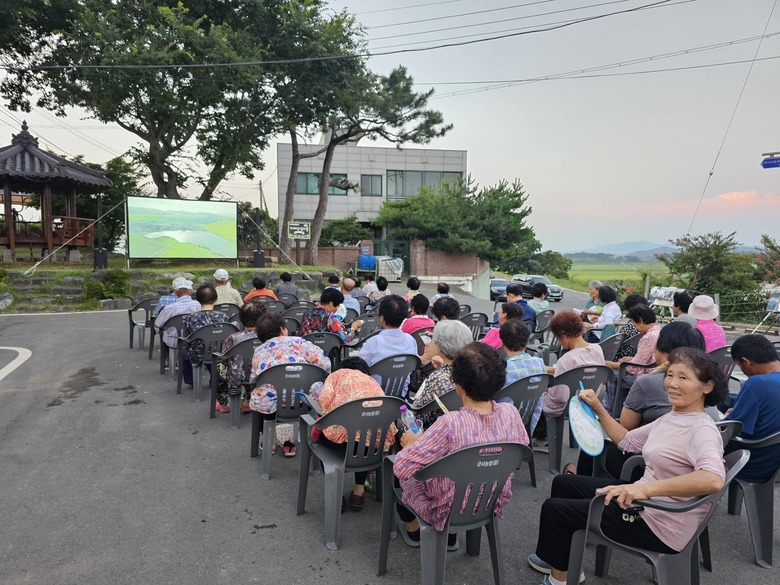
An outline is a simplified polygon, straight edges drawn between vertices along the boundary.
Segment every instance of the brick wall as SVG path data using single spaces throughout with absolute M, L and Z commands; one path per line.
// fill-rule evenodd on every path
M 424 241 L 415 240 L 410 243 L 410 272 L 416 276 L 470 276 L 475 277 L 480 275 L 489 269 L 489 264 L 474 254 L 468 253 L 451 253 L 435 250 L 427 250 Z

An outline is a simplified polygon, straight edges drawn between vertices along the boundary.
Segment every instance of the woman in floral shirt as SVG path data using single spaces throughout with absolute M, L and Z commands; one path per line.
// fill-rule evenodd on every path
M 261 343 L 254 351 L 250 379 L 252 383 L 259 374 L 272 366 L 295 363 L 306 363 L 318 366 L 329 373 L 331 369 L 331 362 L 321 348 L 302 338 L 288 336 L 284 318 L 280 315 L 268 313 L 259 318 L 256 326 L 257 336 Z M 250 397 L 250 409 L 258 412 L 269 418 L 274 418 L 277 408 L 277 397 L 275 388 L 271 385 L 266 384 L 253 390 Z M 278 425 L 277 430 L 277 437 L 283 445 L 287 457 L 295 454 L 295 448 L 292 442 L 292 425 Z M 323 385 L 318 382 L 312 386 L 311 392 L 316 398 L 319 394 Z M 290 437 L 285 442 L 280 439 Z

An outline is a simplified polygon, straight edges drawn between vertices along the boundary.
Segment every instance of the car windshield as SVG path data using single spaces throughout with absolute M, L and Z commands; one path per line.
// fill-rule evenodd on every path
M 555 284 L 548 279 L 549 278 L 543 277 L 536 277 L 532 279 L 534 283 L 542 283 L 546 285 L 552 285 Z
M 491 286 L 498 287 L 505 287 L 510 283 L 506 280 L 500 279 L 495 279 L 491 280 Z

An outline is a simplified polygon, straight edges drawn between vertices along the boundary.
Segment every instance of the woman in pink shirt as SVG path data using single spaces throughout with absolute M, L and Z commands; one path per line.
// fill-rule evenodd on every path
M 611 417 L 592 390 L 584 390 L 579 396 L 596 412 L 607 435 L 623 452 L 642 452 L 646 463 L 645 475 L 635 483 L 616 483 L 612 480 L 576 475 L 560 475 L 554 479 L 550 498 L 542 506 L 537 550 L 527 560 L 534 569 L 546 574 L 543 584 L 560 585 L 566 582 L 569 553 L 573 533 L 585 528 L 591 499 L 597 494 L 606 494 L 601 530 L 611 539 L 628 545 L 670 554 L 681 551 L 694 535 L 708 509 L 702 506 L 685 513 L 672 513 L 650 508 L 638 511 L 631 509 L 635 500 L 654 499 L 671 502 L 687 501 L 692 497 L 714 493 L 723 487 L 725 476 L 722 441 L 717 427 L 703 409 L 722 401 L 728 393 L 727 384 L 717 364 L 699 349 L 685 347 L 673 350 L 669 356 L 669 365 L 664 382 L 673 411 L 646 425 L 629 432 Z
M 719 314 L 719 307 L 714 303 L 714 299 L 707 295 L 700 295 L 694 298 L 689 308 L 688 315 L 696 319 L 696 327 L 704 336 L 706 351 L 709 352 L 727 345 L 726 335 L 724 330 L 715 320 Z

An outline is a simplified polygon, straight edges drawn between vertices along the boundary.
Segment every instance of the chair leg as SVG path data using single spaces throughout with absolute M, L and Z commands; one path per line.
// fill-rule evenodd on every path
M 334 551 L 338 550 L 338 545 L 341 515 L 341 499 L 343 494 L 345 473 L 343 467 L 339 467 L 326 465 L 324 475 L 325 531 L 325 540 L 326 546 L 329 550 Z
M 302 515 L 305 511 L 305 506 L 308 484 L 309 467 L 312 456 L 310 445 L 306 437 L 301 441 L 298 449 L 300 460 L 297 504 L 296 515 Z
M 258 457 L 259 447 L 259 438 L 262 422 L 261 414 L 253 410 L 251 413 L 251 425 L 250 448 L 250 457 Z
M 215 418 L 216 414 L 216 406 L 218 390 L 219 379 L 219 375 L 213 375 L 211 381 L 211 394 L 209 402 L 209 418 L 211 419 Z M 231 411 L 232 414 L 232 408 Z
M 572 535 L 572 539 L 569 551 L 568 571 L 567 584 L 578 584 L 580 574 L 581 574 L 586 541 L 586 530 L 578 530 Z M 596 574 L 599 575 L 598 566 L 599 552 L 602 547 L 598 545 L 597 550 L 597 569 Z
M 150 332 L 149 351 L 148 358 L 150 361 L 153 357 L 154 347 L 154 340 L 156 335 L 156 331 L 154 327 L 150 327 Z
M 745 505 L 756 561 L 759 566 L 766 568 L 772 568 L 773 550 L 774 488 L 775 483 L 771 481 L 764 484 L 749 484 L 741 487 L 744 494 Z
M 466 551 L 469 556 L 479 556 L 481 545 L 481 538 L 482 530 L 480 526 L 479 528 L 468 530 L 466 533 Z
M 234 430 L 240 430 L 241 412 L 241 393 L 229 396 L 229 401 L 231 420 L 231 428 Z M 214 401 L 212 401 L 212 408 L 215 407 Z
M 179 359 L 180 351 L 177 347 L 175 354 L 177 357 L 176 381 L 177 387 L 176 394 L 182 394 L 183 374 L 183 368 L 184 359 Z
M 600 577 L 604 577 L 607 576 L 611 560 L 612 548 L 604 545 L 597 545 L 595 569 L 595 574 Z
M 142 325 L 142 326 L 138 327 L 139 347 L 141 351 L 144 351 L 145 347 L 145 333 L 146 327 Z
M 393 481 L 393 474 L 380 471 L 385 465 L 383 461 L 383 465 L 377 470 L 377 489 L 380 489 L 379 484 L 382 484 L 381 490 L 386 494 L 382 501 L 382 519 L 380 531 L 380 543 L 377 576 L 381 576 L 385 574 L 387 570 L 387 560 L 392 527 L 394 519 L 394 512 Z
M 708 572 L 713 572 L 709 534 L 708 527 L 705 527 L 699 538 L 699 546 L 701 550 L 701 561 L 702 565 Z M 696 560 L 698 563 L 698 558 Z
M 420 520 L 420 540 L 421 548 L 420 553 L 422 578 L 420 582 L 424 585 L 443 585 L 446 561 L 447 545 L 447 531 L 438 532 L 430 525 Z
M 532 486 L 535 488 L 537 487 L 536 475 L 535 470 L 535 464 L 533 456 L 532 458 L 528 460 L 527 464 L 529 469 Z
M 165 367 L 166 359 L 168 356 L 168 346 L 163 342 L 161 337 L 160 354 L 160 358 L 159 371 L 160 375 L 164 375 L 165 371 Z
M 563 442 L 564 420 L 563 415 L 553 417 L 545 415 L 547 418 L 548 440 L 549 460 L 550 471 L 555 474 L 560 474 L 562 455 Z
M 199 402 L 202 401 L 202 386 L 203 372 L 205 368 L 204 362 L 201 362 L 198 366 L 193 365 L 193 378 L 194 400 Z
M 376 501 L 382 503 L 384 494 L 383 477 L 383 469 L 381 465 L 375 470 L 376 478 L 374 487 L 375 493 L 375 497 Z
M 262 428 L 263 442 L 263 449 L 261 469 L 261 478 L 265 480 L 270 480 L 270 473 L 271 459 L 275 436 L 275 428 L 276 424 L 274 420 L 264 419 Z
M 500 536 L 499 523 L 498 519 L 494 517 L 491 522 L 485 526 L 487 532 L 493 568 L 494 578 L 495 585 L 504 585 L 504 572 L 503 559 Z
M 134 344 L 134 334 L 135 324 L 134 324 L 131 319 L 130 327 L 129 342 L 129 348 L 133 350 Z
M 743 501 L 743 491 L 742 486 L 736 479 L 730 483 L 728 491 L 728 513 L 731 515 L 740 515 Z

